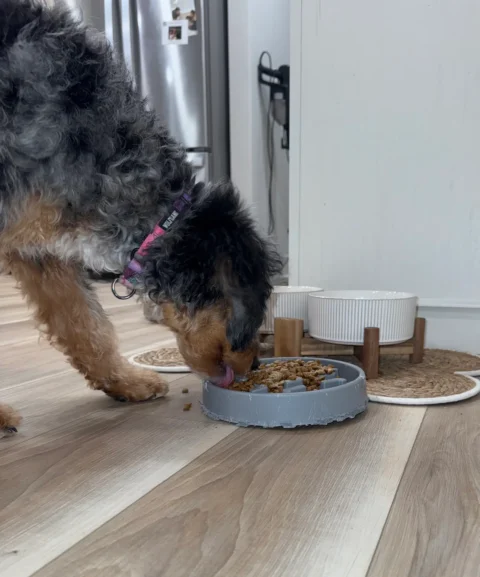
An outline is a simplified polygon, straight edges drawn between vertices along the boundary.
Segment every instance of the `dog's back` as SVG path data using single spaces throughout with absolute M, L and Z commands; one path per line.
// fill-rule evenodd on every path
M 191 168 L 185 159 L 184 151 L 168 134 L 135 91 L 124 65 L 116 59 L 104 37 L 75 20 L 65 7 L 47 8 L 36 0 L 0 0 L 0 165 L 0 231 L 4 227 L 13 201 L 16 205 L 34 191 L 53 198 L 56 204 L 69 206 L 76 215 L 95 214 L 102 198 L 125 212 L 125 219 L 132 213 L 131 203 L 137 201 L 136 212 L 148 214 L 164 199 L 163 191 L 175 190 L 191 177 Z
M 16 42 L 19 35 L 24 28 L 35 21 L 42 14 L 42 5 L 31 2 L 25 2 L 21 0 L 3 0 L 0 4 L 0 46 L 2 51 Z
M 40 3 L 23 0 L 1 0 L 0 5 L 0 153 L 4 166 L 0 183 L 0 193 L 4 201 L 11 195 L 36 185 L 41 189 L 54 184 L 48 163 L 57 153 L 61 145 L 69 144 L 68 117 L 69 99 L 73 106 L 77 96 L 72 80 L 72 70 L 70 64 L 76 60 L 72 53 L 77 43 L 77 58 L 82 56 L 80 36 L 69 34 L 74 28 L 65 11 L 57 10 L 46 10 Z M 81 93 L 79 85 L 77 90 L 79 97 Z

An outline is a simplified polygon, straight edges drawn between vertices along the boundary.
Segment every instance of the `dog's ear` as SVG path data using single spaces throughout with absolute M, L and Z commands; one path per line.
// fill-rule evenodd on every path
M 146 271 L 146 284 L 154 299 L 171 301 L 180 306 L 187 306 L 191 311 L 224 301 L 229 307 L 230 313 L 226 329 L 228 340 L 233 351 L 244 349 L 252 342 L 263 320 L 267 300 L 272 289 L 271 277 L 282 270 L 282 263 L 275 249 L 258 232 L 251 216 L 243 207 L 238 193 L 230 182 L 208 186 L 195 198 L 191 208 L 166 235 L 157 239 L 149 249 Z
M 227 339 L 233 352 L 244 350 L 253 340 L 256 336 L 258 330 L 263 321 L 265 310 L 264 300 L 265 304 L 267 299 L 251 298 L 249 291 L 245 291 L 241 295 L 237 290 L 231 301 L 231 311 L 229 320 L 227 326 Z
M 264 318 L 267 301 L 272 290 L 271 277 L 281 270 L 281 264 L 276 253 L 265 240 L 261 238 L 255 230 L 251 229 L 248 233 L 237 239 L 238 245 L 234 256 L 222 265 L 225 272 L 221 275 L 222 292 L 230 306 L 230 314 L 226 329 L 227 338 L 233 352 L 246 349 L 256 336 Z

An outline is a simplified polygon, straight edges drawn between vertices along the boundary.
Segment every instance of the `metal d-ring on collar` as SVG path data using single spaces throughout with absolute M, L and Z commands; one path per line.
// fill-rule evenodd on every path
M 119 278 L 115 278 L 112 282 L 111 289 L 113 294 L 117 299 L 122 300 L 127 300 L 131 298 L 135 295 L 136 291 L 135 289 L 131 289 L 129 293 L 122 295 L 118 294 L 116 290 L 116 286 L 119 280 Z

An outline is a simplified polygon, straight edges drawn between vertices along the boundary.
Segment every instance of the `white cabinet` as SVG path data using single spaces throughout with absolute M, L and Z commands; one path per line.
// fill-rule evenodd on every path
M 290 192 L 290 283 L 312 284 L 328 288 L 392 289 L 417 293 L 429 316 L 435 317 L 429 325 L 430 345 L 453 346 L 480 353 L 480 280 L 480 35 L 480 3 L 474 0 L 361 0 L 299 0 L 291 4 L 291 58 L 292 72 Z M 447 328 L 436 330 L 437 316 L 443 323 L 448 316 L 456 322 Z M 446 335 L 450 332 L 468 332 L 462 335 Z

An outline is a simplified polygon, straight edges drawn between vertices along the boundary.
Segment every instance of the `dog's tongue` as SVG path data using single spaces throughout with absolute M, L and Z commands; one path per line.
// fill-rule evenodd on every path
M 232 368 L 228 366 L 226 366 L 225 374 L 223 376 L 210 379 L 212 383 L 219 387 L 226 388 L 234 382 L 235 378 L 234 372 Z

